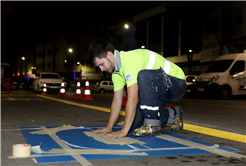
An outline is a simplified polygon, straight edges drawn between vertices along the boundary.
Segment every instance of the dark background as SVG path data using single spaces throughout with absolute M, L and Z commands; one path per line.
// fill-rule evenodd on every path
M 116 1 L 112 2 L 108 1 L 104 2 L 98 1 L 82 2 L 84 1 L 75 1 L 71 2 L 67 1 L 55 2 L 56 1 L 50 2 L 45 1 L 39 2 L 27 2 L 29 1 L 21 2 L 14 2 L 2 1 L 1 4 L 1 53 L 1 58 L 2 62 L 11 63 L 11 59 L 14 55 L 18 48 L 25 46 L 26 47 L 27 43 L 32 44 L 36 39 L 36 33 L 43 30 L 55 28 L 59 26 L 69 27 L 73 27 L 75 28 L 83 24 L 90 23 L 99 22 L 107 23 L 108 25 L 112 25 L 119 21 L 132 22 L 133 20 L 133 16 L 147 10 L 165 3 L 161 1 L 147 1 L 143 2 L 137 1 L 122 1 L 118 2 Z

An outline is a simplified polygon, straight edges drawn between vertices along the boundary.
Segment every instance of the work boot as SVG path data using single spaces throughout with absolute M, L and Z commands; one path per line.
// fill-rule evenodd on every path
M 174 131 L 179 131 L 183 129 L 183 120 L 182 113 L 183 115 L 183 110 L 181 106 L 175 106 L 171 108 L 175 109 L 174 110 L 175 114 L 174 118 L 175 117 L 174 123 L 171 125 L 171 130 Z
M 147 137 L 161 134 L 162 130 L 161 125 L 155 126 L 144 125 L 146 124 L 142 125 L 142 127 L 135 129 L 133 133 L 134 136 Z

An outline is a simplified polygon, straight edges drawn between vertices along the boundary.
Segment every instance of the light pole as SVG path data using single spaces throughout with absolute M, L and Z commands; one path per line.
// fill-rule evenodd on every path
M 69 53 L 73 54 L 72 55 L 74 60 L 74 67 L 75 65 L 75 59 L 74 54 L 71 53 L 73 53 L 73 49 L 71 48 L 68 49 Z
M 73 51 L 73 49 L 71 48 L 68 49 L 69 53 L 71 53 L 72 54 L 74 60 L 73 67 L 74 65 L 74 81 L 76 78 L 76 66 L 74 54 L 73 55 L 72 53 Z
M 135 37 L 135 36 L 132 31 L 131 29 L 129 30 L 132 35 L 134 39 L 135 46 L 135 50 L 137 47 L 137 43 Z M 129 29 L 131 27 L 127 24 L 124 25 L 125 29 Z
M 192 68 L 193 54 L 194 50 L 190 49 L 189 52 L 188 56 L 189 66 L 189 74 L 192 74 Z
M 81 68 L 80 63 L 78 60 L 76 63 L 74 54 L 71 53 L 73 53 L 73 49 L 71 48 L 68 49 L 68 50 L 73 56 L 74 62 L 74 66 L 73 64 L 74 68 L 74 80 L 76 80 L 76 68 L 78 64 L 80 68 L 80 74 L 79 79 L 81 76 L 82 71 Z
M 27 62 L 25 61 L 25 57 L 22 57 L 23 65 L 22 64 L 23 68 L 22 75 L 25 75 L 26 73 L 25 69 L 26 67 L 25 66 Z

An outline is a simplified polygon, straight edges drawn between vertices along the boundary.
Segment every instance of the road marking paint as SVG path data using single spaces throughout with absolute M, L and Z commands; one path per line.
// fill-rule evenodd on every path
M 36 100 L 43 101 L 43 99 L 37 98 L 17 98 L 7 97 L 9 98 L 0 99 L 3 100 L 15 101 L 18 100 L 29 100 L 27 101 L 32 100 Z
M 30 157 L 34 157 L 55 156 L 70 155 L 73 157 L 77 157 L 76 160 L 80 159 L 79 162 L 83 165 L 90 165 L 90 162 L 89 162 L 81 156 L 79 155 L 86 154 L 93 154 L 97 155 L 101 154 L 118 155 L 148 155 L 148 154 L 144 152 L 152 151 L 176 150 L 195 149 L 199 149 L 207 151 L 216 154 L 226 157 L 230 158 L 232 157 L 240 159 L 242 158 L 246 158 L 246 156 L 225 150 L 221 149 L 219 145 L 215 144 L 212 146 L 200 143 L 195 142 L 185 139 L 180 138 L 166 134 L 159 135 L 154 137 L 166 140 L 185 145 L 190 146 L 188 147 L 179 147 L 151 148 L 143 149 L 135 148 L 133 145 L 133 150 L 120 150 L 98 149 L 74 149 L 68 148 L 69 144 L 65 141 L 56 136 L 54 132 L 56 131 L 60 131 L 70 129 L 79 128 L 81 127 L 76 127 L 69 125 L 68 126 L 64 125 L 65 126 L 57 127 L 57 129 L 51 128 L 47 128 L 44 126 L 40 126 L 40 128 L 44 131 L 41 133 L 32 132 L 31 134 L 47 134 L 62 147 L 62 149 L 52 148 L 52 149 L 48 151 L 44 151 L 38 146 L 37 153 L 42 153 L 42 155 L 38 154 L 39 155 L 33 155 L 25 157 L 24 158 Z M 10 159 L 17 158 L 23 158 L 21 157 L 9 156 L 8 158 Z M 143 152 L 141 153 L 134 153 L 136 152 Z
M 117 139 L 107 138 L 103 137 L 106 135 L 103 133 L 92 134 L 91 132 L 84 132 L 87 136 L 92 137 L 97 140 L 107 144 L 122 145 L 137 144 L 145 144 L 145 142 L 139 141 L 139 140 L 128 137 L 116 138 Z
M 47 157 L 56 156 L 63 156 L 79 154 L 83 155 L 84 154 L 98 154 L 119 155 L 141 155 L 146 156 L 146 153 L 144 152 L 153 151 L 157 151 L 172 150 L 176 150 L 195 149 L 200 149 L 226 157 L 231 158 L 229 157 L 234 157 L 239 159 L 244 158 L 246 158 L 245 155 L 243 155 L 231 152 L 227 152 L 226 150 L 220 149 L 219 149 L 217 145 L 211 146 L 207 146 L 200 144 L 202 146 L 194 146 L 194 145 L 191 147 L 181 147 L 175 148 L 177 147 L 171 148 L 164 148 L 146 149 L 126 150 L 117 150 L 119 151 L 113 150 L 102 150 L 104 151 L 96 150 L 84 150 L 76 149 L 78 150 L 73 150 L 73 152 L 66 153 L 63 149 L 53 149 L 53 152 L 51 149 L 51 152 L 45 152 L 44 154 L 38 155 L 32 155 L 24 157 L 9 156 L 8 158 L 11 159 L 22 158 L 41 157 L 49 156 Z M 134 152 L 143 152 L 141 153 L 132 153 Z M 171 137 L 174 138 L 176 137 Z M 54 153 L 56 154 L 51 154 Z
M 246 143 L 246 135 L 229 132 L 221 130 L 214 129 L 205 127 L 198 126 L 190 124 L 184 123 L 184 130 L 188 130 L 194 132 L 203 134 L 212 136 L 221 138 L 235 141 L 239 142 Z M 77 106 L 93 109 L 106 112 L 110 112 L 110 109 L 101 107 L 94 106 L 83 104 L 81 104 L 74 102 L 64 100 L 51 97 L 41 95 L 37 95 L 37 96 L 53 100 L 64 103 Z M 125 112 L 121 110 L 120 115 L 125 116 Z
M 64 150 L 75 159 L 81 164 L 84 166 L 93 165 L 83 157 L 73 149 L 66 144 L 64 142 L 54 135 L 54 133 L 50 132 L 50 129 L 48 129 L 44 126 L 40 126 L 41 129 L 43 129 L 43 131 L 51 137 L 57 144 L 61 146 L 63 150 Z
M 7 131 L 16 130 L 21 131 L 18 129 L 1 129 L 1 131 Z
M 6 98 L 6 100 L 16 100 L 16 99 L 9 97 L 10 98 Z
M 246 143 L 246 135 L 236 133 L 220 130 L 210 128 L 199 126 L 194 125 L 190 124 L 184 123 L 184 128 L 182 129 L 188 130 L 194 132 L 201 133 L 203 134 L 212 136 L 226 139 L 235 141 L 239 142 Z
M 94 106 L 85 104 L 75 103 L 77 102 L 68 101 L 60 99 L 50 97 L 41 95 L 37 95 L 37 96 L 45 98 L 52 100 L 53 100 L 64 103 L 77 106 L 82 107 L 88 108 L 92 109 L 106 112 L 110 112 L 110 110 L 111 109 L 102 107 Z M 121 110 L 120 115 L 125 116 L 125 112 L 123 110 L 122 112 Z
M 6 100 L 32 100 L 29 98 L 14 98 L 8 97 L 10 98 L 6 98 Z
M 219 145 L 209 146 L 204 145 L 199 143 L 197 143 L 190 141 L 182 139 L 168 135 L 162 134 L 164 135 L 155 136 L 163 139 L 165 139 L 187 145 L 191 147 L 198 147 L 200 149 L 208 151 L 212 153 L 220 155 L 226 157 L 231 158 L 229 157 L 234 157 L 239 159 L 244 158 L 246 158 L 246 156 L 244 155 L 239 154 L 231 152 L 226 151 L 226 150 L 221 149 L 217 148 L 219 147 Z
M 19 130 L 21 129 L 0 129 L 0 131 L 16 131 L 14 130 L 21 131 Z M 39 128 L 22 128 L 21 130 L 37 130 L 39 129 L 42 130 Z M 121 127 L 115 126 L 117 127 L 113 127 L 116 128 L 123 128 Z M 96 128 L 96 129 L 99 127 L 89 127 L 92 128 Z

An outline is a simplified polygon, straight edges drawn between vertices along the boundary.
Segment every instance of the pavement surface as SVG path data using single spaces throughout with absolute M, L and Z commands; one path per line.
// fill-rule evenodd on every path
M 87 125 L 106 125 L 109 116 L 108 112 L 72 105 L 41 97 L 37 94 L 33 94 L 33 91 L 17 90 L 16 91 L 6 92 L 1 92 L 1 140 L 2 151 L 1 156 L 1 165 L 6 166 L 47 166 L 77 166 L 82 165 L 78 162 L 69 162 L 40 164 L 36 164 L 32 158 L 14 159 L 8 159 L 8 156 L 12 156 L 12 145 L 18 143 L 25 143 L 26 141 L 19 129 L 19 127 L 42 126 L 60 126 L 64 124 L 76 126 Z M 118 159 L 94 160 L 90 162 L 94 165 L 106 165 L 113 166 L 117 165 L 132 166 L 145 166 L 154 165 L 159 166 L 163 165 L 178 166 L 195 166 L 199 165 L 206 166 L 214 165 L 229 166 L 242 166 L 246 165 L 246 159 L 240 159 L 233 157 L 225 157 L 224 155 L 212 154 L 196 154 L 192 155 L 177 155 L 171 156 L 149 157 Z M 235 154 L 245 155 L 246 149 L 245 143 L 242 143 L 207 135 L 202 134 L 186 130 L 183 130 L 179 132 L 174 132 L 170 131 L 170 128 L 165 128 L 165 131 L 191 138 L 237 149 L 241 151 Z M 75 102 L 79 104 L 87 104 L 95 106 L 102 107 L 106 109 L 110 109 L 110 100 L 112 100 L 112 95 L 109 93 L 104 94 L 102 99 L 102 94 L 93 94 L 94 101 L 84 101 L 73 99 L 75 93 L 66 91 L 67 97 L 61 99 L 71 102 Z M 50 94 L 46 96 L 56 99 L 59 99 L 56 94 Z M 118 122 L 124 121 L 124 116 L 120 116 Z

